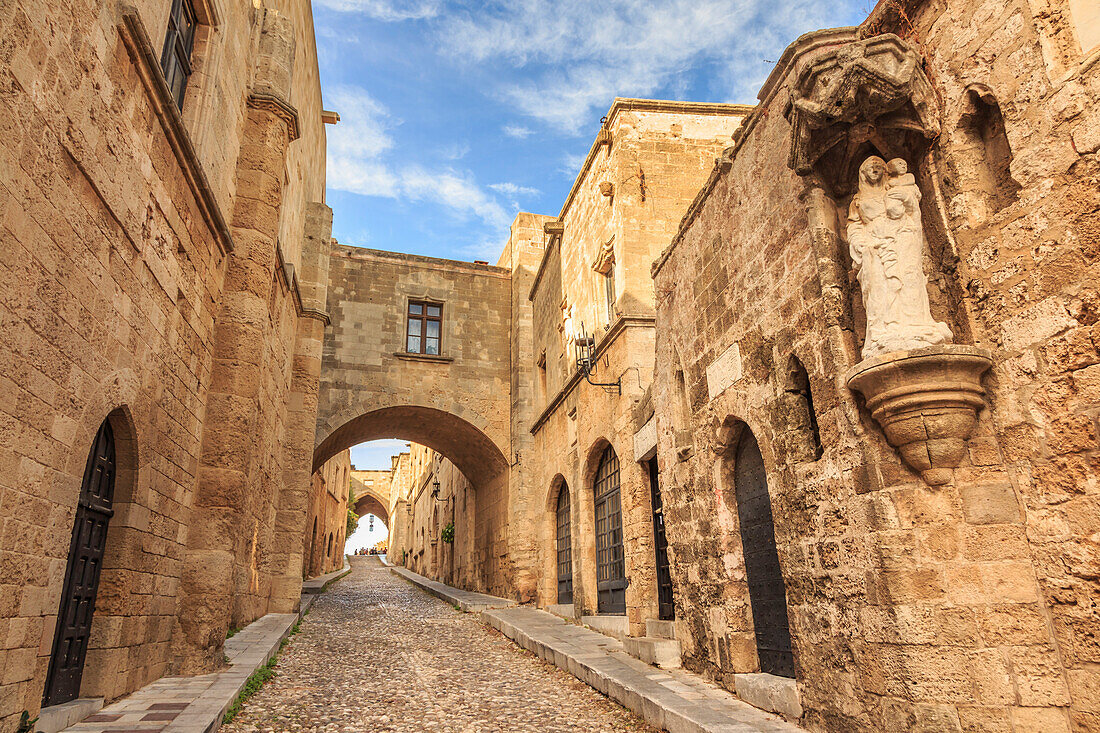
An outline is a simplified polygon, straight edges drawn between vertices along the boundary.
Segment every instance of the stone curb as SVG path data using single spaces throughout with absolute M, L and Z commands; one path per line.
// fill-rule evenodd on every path
M 302 582 L 302 592 L 303 596 L 317 594 L 322 592 L 327 589 L 330 585 L 351 572 L 351 565 L 345 556 L 344 564 L 341 569 Z
M 450 587 L 442 583 L 428 579 L 403 567 L 391 566 L 390 571 L 396 575 L 400 576 L 434 596 L 449 603 L 465 612 L 472 613 L 480 612 L 488 609 L 512 607 L 517 605 L 516 601 Z
M 625 653 L 622 642 L 543 611 L 521 606 L 514 601 L 456 589 L 399 567 L 391 567 L 391 571 L 429 593 L 468 612 L 477 613 L 481 622 L 499 631 L 518 645 L 574 676 L 613 700 L 643 717 L 649 725 L 675 733 L 805 733 L 804 729 L 778 716 L 756 708 L 694 674 L 677 670 L 663 670 L 646 664 Z
M 754 707 L 695 675 L 686 672 L 658 669 L 626 654 L 620 641 L 566 621 L 549 613 L 529 608 L 487 609 L 479 614 L 482 621 L 546 661 L 568 672 L 611 699 L 638 714 L 650 725 L 674 733 L 804 733 L 804 729 L 777 716 Z

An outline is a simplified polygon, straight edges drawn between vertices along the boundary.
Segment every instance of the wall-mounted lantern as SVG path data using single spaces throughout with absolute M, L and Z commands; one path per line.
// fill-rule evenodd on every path
M 591 376 L 597 373 L 598 365 L 595 353 L 595 339 L 588 334 L 582 321 L 580 332 L 574 339 L 576 355 L 576 364 L 578 370 L 589 384 L 603 388 L 609 392 L 614 388 L 616 394 L 621 396 L 621 376 L 613 383 L 599 383 L 592 381 Z

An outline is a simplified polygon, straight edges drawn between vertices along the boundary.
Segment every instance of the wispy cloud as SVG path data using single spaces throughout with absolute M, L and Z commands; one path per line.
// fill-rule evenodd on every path
M 389 22 L 424 19 L 434 17 L 439 14 L 442 4 L 441 0 L 317 0 L 317 4 L 337 11 L 359 13 L 374 19 Z
M 458 160 L 464 158 L 470 151 L 471 148 L 468 142 L 455 142 L 444 146 L 440 150 L 440 155 L 447 160 Z
M 387 130 L 401 123 L 390 116 L 388 110 L 365 91 L 356 87 L 337 87 L 325 102 L 340 113 L 341 121 L 328 135 L 328 165 L 327 185 L 331 188 L 365 196 L 379 196 L 405 200 L 435 202 L 462 219 L 472 216 L 480 219 L 498 240 L 507 230 L 511 219 L 502 205 L 490 191 L 478 185 L 472 174 L 450 168 L 432 169 L 405 161 L 392 161 L 390 153 L 397 154 L 393 140 Z M 468 146 L 448 146 L 454 158 L 461 158 L 468 150 Z
M 502 194 L 510 196 L 536 196 L 540 194 L 539 190 L 534 188 L 520 185 L 510 182 L 502 182 L 502 183 L 489 184 L 489 188 Z
M 515 125 L 505 125 L 502 129 L 507 136 L 519 139 L 524 139 L 533 134 L 533 131 L 527 127 Z
M 558 171 L 574 179 L 578 175 L 587 156 L 587 153 L 583 154 L 566 154 L 563 158 Z
M 646 96 L 675 85 L 678 75 L 703 66 L 713 67 L 721 80 L 721 97 L 750 102 L 768 66 L 762 57 L 776 52 L 801 32 L 831 22 L 829 4 L 808 0 L 608 0 L 596 4 L 586 0 L 502 0 L 468 7 L 465 13 L 442 14 L 437 20 L 440 48 L 450 57 L 475 63 L 507 63 L 525 70 L 522 80 L 502 82 L 495 95 L 528 115 L 564 132 L 577 133 L 617 96 Z

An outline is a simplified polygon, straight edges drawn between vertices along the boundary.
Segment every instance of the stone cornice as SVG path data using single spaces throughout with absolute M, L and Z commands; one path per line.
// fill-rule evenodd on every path
M 227 254 L 235 248 L 230 231 L 192 144 L 176 103 L 168 87 L 153 47 L 139 14 L 134 8 L 126 6 L 121 9 L 122 20 L 118 25 L 119 33 L 157 118 L 180 167 L 183 177 L 194 196 L 201 215 L 223 254 Z
M 760 102 L 746 118 L 734 134 L 734 145 L 726 149 L 720 157 L 716 159 L 714 169 L 682 219 L 676 235 L 651 266 L 651 276 L 655 278 L 669 258 L 700 211 L 704 202 L 723 175 L 731 168 L 733 159 L 745 144 L 753 130 L 766 115 L 785 78 L 793 72 L 796 62 L 805 54 L 821 48 L 850 42 L 859 38 L 859 27 L 842 27 L 812 32 L 802 35 L 787 47 L 757 95 Z
M 334 243 L 332 249 L 332 256 L 342 257 L 353 260 L 378 259 L 397 261 L 405 261 L 414 266 L 420 266 L 449 271 L 464 270 L 472 274 L 494 277 L 511 278 L 511 272 L 510 268 L 454 260 L 358 247 Z
M 298 114 L 297 110 L 278 95 L 268 91 L 255 91 L 247 97 L 246 104 L 249 108 L 268 111 L 280 118 L 286 123 L 288 135 L 288 142 L 292 142 L 298 139 L 300 135 Z
M 596 344 L 593 351 L 593 359 L 599 359 L 628 328 L 655 328 L 655 316 L 647 315 L 620 315 Z M 574 370 L 566 382 L 535 421 L 530 430 L 531 434 L 536 434 L 569 395 L 585 379 L 580 371 Z

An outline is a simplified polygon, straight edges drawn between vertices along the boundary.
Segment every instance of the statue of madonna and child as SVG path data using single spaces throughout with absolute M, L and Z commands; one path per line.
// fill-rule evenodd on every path
M 922 263 L 924 242 L 920 210 L 921 193 L 904 160 L 896 158 L 887 163 L 880 157 L 870 156 L 859 167 L 858 191 L 850 204 L 847 231 L 850 252 L 861 288 L 866 316 L 866 334 L 862 354 L 864 359 L 891 351 L 907 350 L 951 342 L 952 334 L 946 324 L 934 320 L 931 314 Z

